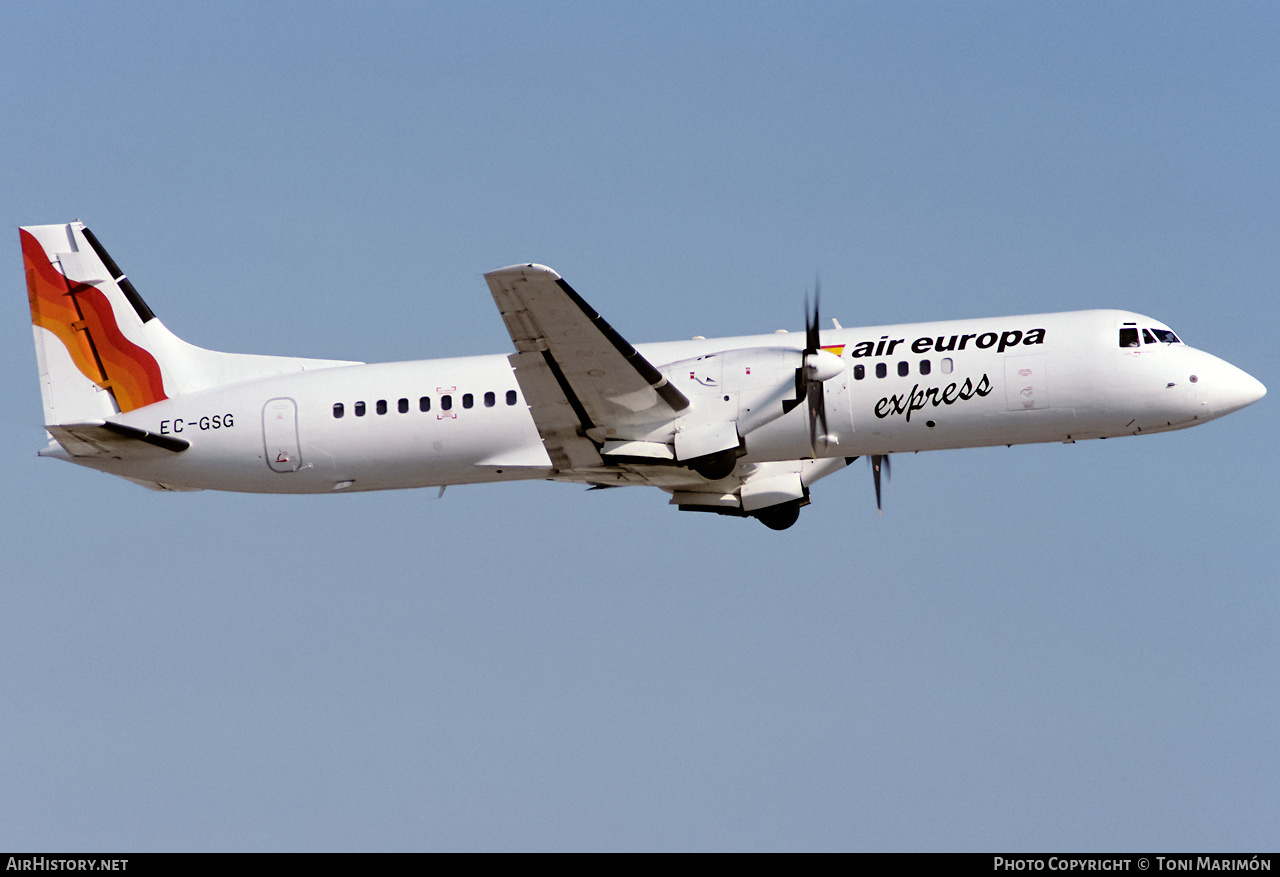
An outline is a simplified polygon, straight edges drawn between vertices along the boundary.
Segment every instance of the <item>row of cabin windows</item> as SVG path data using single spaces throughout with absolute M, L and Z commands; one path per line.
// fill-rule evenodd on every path
M 929 375 L 932 371 L 932 361 L 927 359 L 921 359 L 918 364 L 918 371 L 920 375 Z M 898 361 L 897 366 L 897 374 L 901 377 L 908 377 L 911 371 L 911 364 L 907 361 Z M 866 366 L 862 364 L 853 365 L 853 376 L 855 380 L 863 380 L 867 377 Z M 953 371 L 953 359 L 945 356 L 940 363 L 940 373 L 949 374 Z M 880 362 L 875 365 L 875 377 L 885 379 L 888 375 L 888 363 Z
M 439 406 L 441 411 L 450 411 L 453 407 L 453 395 L 446 394 L 439 397 Z M 418 411 L 429 412 L 432 407 L 431 396 L 421 396 L 418 401 Z M 483 394 L 483 405 L 487 408 L 495 407 L 497 400 L 496 394 L 490 391 Z M 475 404 L 474 394 L 466 393 L 461 396 L 462 409 L 472 409 Z M 410 409 L 410 399 L 402 398 L 397 401 L 397 411 L 402 414 L 408 413 Z M 358 401 L 353 404 L 354 416 L 363 417 L 366 413 L 366 402 Z M 373 404 L 377 414 L 384 415 L 388 413 L 388 401 L 378 400 Z M 508 390 L 505 394 L 505 405 L 514 406 L 517 402 L 517 394 L 515 390 Z M 333 418 L 342 418 L 345 413 L 344 403 L 338 402 L 333 405 Z

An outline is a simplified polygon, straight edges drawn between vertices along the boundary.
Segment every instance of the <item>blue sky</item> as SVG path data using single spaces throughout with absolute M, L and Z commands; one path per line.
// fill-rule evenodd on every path
M 753 522 L 677 513 L 656 490 L 597 491 L 540 483 L 329 497 L 164 495 L 34 455 L 45 439 L 15 230 L 0 355 L 13 378 L 3 429 L 5 582 L 0 592 L 0 848 L 61 850 L 502 850 L 506 849 L 959 850 L 1273 850 L 1280 824 L 1276 461 L 1273 399 L 1197 429 L 1147 438 L 898 456 L 881 518 L 862 462 L 818 485 L 796 528 L 776 534 Z M 510 350 L 481 273 L 519 260 L 550 264 L 632 342 L 799 329 L 804 291 L 821 274 L 824 312 L 849 325 L 1112 307 L 1142 311 L 1276 388 L 1276 281 L 1280 274 L 1280 13 L 1270 4 L 376 4 L 216 4 L 191 8 L 75 3 L 10 9 L 0 39 L 1 210 L 9 226 L 84 219 L 172 331 L 210 349 L 380 361 Z

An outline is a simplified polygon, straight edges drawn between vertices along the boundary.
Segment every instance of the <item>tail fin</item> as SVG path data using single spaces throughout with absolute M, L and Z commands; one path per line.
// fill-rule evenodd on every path
M 155 357 L 148 351 L 147 324 L 155 321 L 154 315 L 98 243 L 80 223 L 22 228 L 20 232 L 46 418 L 48 424 L 106 419 L 116 412 L 132 410 L 167 398 L 163 372 Z
M 23 227 L 20 232 L 40 373 L 46 425 L 96 422 L 184 393 L 241 380 L 322 367 L 352 364 L 347 362 L 219 353 L 187 344 L 164 327 L 95 237 L 81 222 L 67 224 Z

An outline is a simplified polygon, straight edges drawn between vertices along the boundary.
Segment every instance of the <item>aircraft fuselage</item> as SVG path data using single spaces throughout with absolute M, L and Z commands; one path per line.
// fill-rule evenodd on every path
M 165 490 L 211 489 L 269 493 L 329 493 L 548 478 L 603 487 L 646 484 L 668 492 L 678 509 L 757 518 L 774 530 L 789 527 L 810 499 L 809 486 L 861 456 L 870 456 L 879 503 L 881 467 L 892 453 L 1035 442 L 1067 442 L 1186 428 L 1257 401 L 1266 389 L 1242 370 L 1182 343 L 1165 325 L 1135 313 L 1099 310 L 821 331 L 816 300 L 803 332 L 632 345 L 551 268 L 525 262 L 484 275 L 515 350 L 515 354 L 376 364 L 214 352 L 189 344 L 168 331 L 88 228 L 77 222 L 20 229 L 49 446 L 40 452 Z
M 1126 322 L 1138 331 L 1168 328 L 1149 318 L 1123 311 L 1089 311 L 821 331 L 822 347 L 842 357 L 843 372 L 824 383 L 828 421 L 827 437 L 811 456 L 839 458 L 928 450 L 1114 437 L 1186 428 L 1236 410 L 1261 395 L 1261 385 L 1235 366 L 1181 343 L 1159 342 L 1121 348 L 1118 335 Z M 506 355 L 320 368 L 185 394 L 115 416 L 118 423 L 191 442 L 184 453 L 153 459 L 72 458 L 55 443 L 45 452 L 119 475 L 178 488 L 278 493 L 323 493 L 544 478 L 598 482 L 600 477 L 567 478 L 554 472 Z M 794 333 L 636 345 L 651 363 L 707 362 L 730 351 L 800 350 L 803 335 Z M 740 465 L 810 458 L 808 423 L 798 408 L 748 434 Z M 729 406 L 741 417 L 747 394 L 731 376 L 657 366 L 698 407 Z M 662 472 L 663 464 L 623 463 L 636 471 Z

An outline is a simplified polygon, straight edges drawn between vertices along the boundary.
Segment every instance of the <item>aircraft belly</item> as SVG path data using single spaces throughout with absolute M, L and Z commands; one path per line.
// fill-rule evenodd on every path
M 513 445 L 513 433 L 497 423 L 467 425 L 461 418 L 423 421 L 393 428 L 376 435 L 330 436 L 314 443 L 315 457 L 322 458 L 326 481 L 331 485 L 350 482 L 344 489 L 361 490 L 488 482 L 546 476 L 549 472 L 549 461 L 536 435 L 523 437 L 525 445 Z

